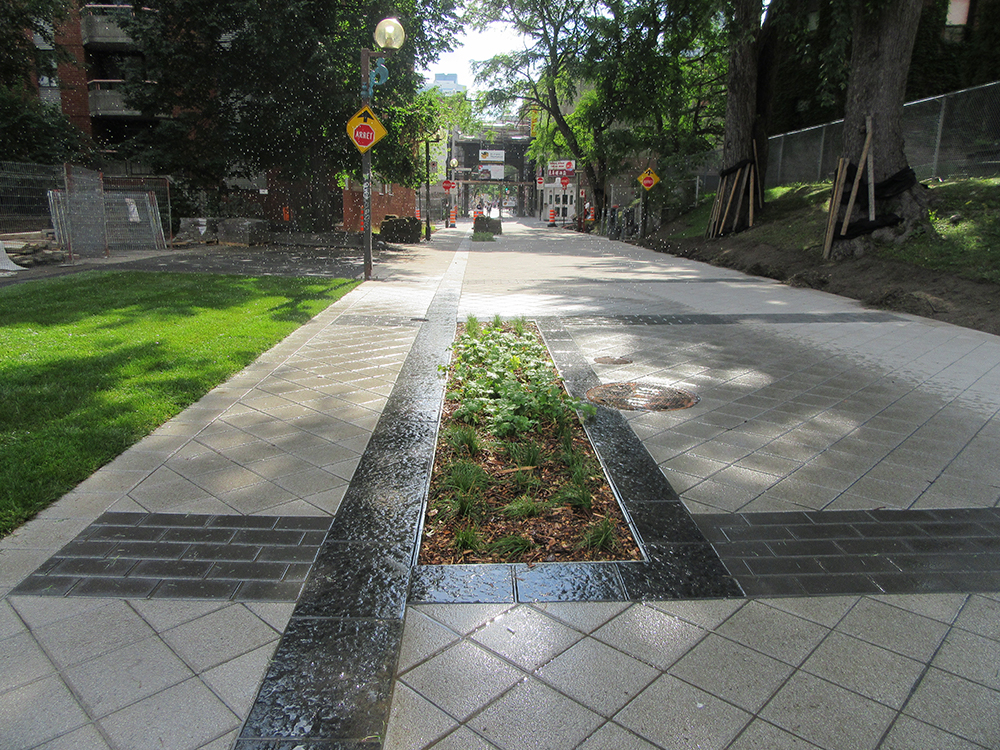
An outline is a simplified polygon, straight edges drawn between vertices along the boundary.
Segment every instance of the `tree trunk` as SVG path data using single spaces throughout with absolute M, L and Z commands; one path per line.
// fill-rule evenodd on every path
M 733 17 L 730 27 L 730 46 L 723 153 L 723 169 L 730 169 L 741 162 L 754 159 L 754 140 L 758 125 L 757 118 L 757 40 L 760 30 L 761 0 L 733 0 Z M 722 223 L 737 231 L 748 223 L 750 203 L 755 197 L 756 190 L 751 191 L 749 181 L 740 180 L 744 193 L 736 203 L 737 212 Z M 738 174 L 731 179 L 740 179 Z
M 724 167 L 729 167 L 744 159 L 752 158 L 753 148 L 753 130 L 756 122 L 757 72 L 757 57 L 756 42 L 760 27 L 761 0 L 734 0 L 734 14 L 730 35 L 730 53 L 727 83 L 727 94 L 723 159 Z
M 859 160 L 865 139 L 866 116 L 872 116 L 875 123 L 871 148 L 874 155 L 875 181 L 880 181 L 907 167 L 901 123 L 907 76 L 923 0 L 884 0 L 880 11 L 866 13 L 863 2 L 856 2 L 853 20 L 851 71 L 845 108 L 843 156 L 855 163 Z
M 856 0 L 853 16 L 851 71 L 845 108 L 843 156 L 855 165 L 859 164 L 866 137 L 866 118 L 871 116 L 873 123 L 870 151 L 874 166 L 874 180 L 876 184 L 906 169 L 908 164 L 904 149 L 902 117 L 907 77 L 923 1 L 919 0 L 884 0 L 876 10 L 866 10 L 866 3 Z M 876 203 L 876 216 L 896 214 L 903 220 L 894 230 L 883 230 L 838 244 L 833 257 L 858 256 L 869 250 L 872 241 L 883 241 L 890 238 L 900 243 L 920 228 L 929 229 L 926 189 L 917 183 L 902 194 Z M 852 218 L 861 217 L 860 210 L 855 208 Z M 852 188 L 849 182 L 845 192 Z

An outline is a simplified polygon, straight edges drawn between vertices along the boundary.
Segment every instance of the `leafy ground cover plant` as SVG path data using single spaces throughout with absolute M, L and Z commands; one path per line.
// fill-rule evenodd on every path
M 536 329 L 524 320 L 504 321 L 498 317 L 486 325 L 471 316 L 459 329 L 448 374 L 448 386 L 424 526 L 420 556 L 420 564 L 581 561 L 640 558 L 640 553 L 578 417 L 592 415 L 594 407 L 568 396 Z

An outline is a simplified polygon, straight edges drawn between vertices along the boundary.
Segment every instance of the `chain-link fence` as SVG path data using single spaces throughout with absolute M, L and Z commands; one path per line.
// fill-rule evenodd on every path
M 919 179 L 1000 175 L 1000 81 L 981 86 L 909 103 L 904 106 L 902 123 L 907 160 Z M 769 140 L 769 157 L 766 183 L 768 187 L 799 182 L 810 182 L 828 179 L 835 170 L 842 148 L 843 120 L 773 137 Z
M 62 165 L 43 165 L 0 162 L 0 234 L 9 235 L 40 232 L 52 228 L 47 192 L 54 189 L 65 189 L 65 173 Z
M 907 160 L 920 179 L 1000 175 L 1000 81 L 981 86 L 909 103 L 904 106 L 902 123 Z M 771 137 L 769 141 L 766 187 L 798 183 L 829 180 L 836 168 L 843 141 L 843 120 Z M 702 162 L 678 196 L 683 199 L 717 191 L 719 179 L 718 172 L 722 167 L 720 150 L 696 158 Z
M 168 178 L 105 176 L 98 172 L 71 165 L 55 166 L 0 162 L 0 234 L 8 241 L 40 239 L 49 232 L 71 257 L 97 257 L 125 251 L 166 248 L 166 238 L 170 236 L 171 206 L 170 184 Z

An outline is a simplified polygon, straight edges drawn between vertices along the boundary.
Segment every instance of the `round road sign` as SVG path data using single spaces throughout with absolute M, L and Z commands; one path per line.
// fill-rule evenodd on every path
M 642 177 L 641 183 L 644 188 L 648 190 L 652 188 L 656 184 L 654 179 L 651 175 L 647 175 Z
M 363 148 L 374 144 L 375 140 L 375 130 L 369 125 L 365 123 L 361 123 L 354 128 L 353 135 L 353 139 L 358 146 Z
M 536 181 L 538 186 L 543 186 L 544 184 L 544 177 L 540 176 L 536 179 Z
M 442 182 L 442 186 L 445 191 L 449 191 L 454 188 L 458 185 L 456 183 L 450 180 L 446 180 Z
M 561 184 L 564 190 L 570 183 L 570 178 L 565 176 L 564 175 L 561 179 Z

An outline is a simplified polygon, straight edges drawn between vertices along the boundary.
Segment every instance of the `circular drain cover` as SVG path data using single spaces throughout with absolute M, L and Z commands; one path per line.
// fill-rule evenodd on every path
M 599 364 L 620 365 L 630 364 L 634 361 L 625 357 L 602 356 L 595 358 L 594 362 Z
M 586 396 L 590 402 L 618 409 L 662 411 L 660 410 L 676 410 L 688 408 L 698 403 L 699 397 L 681 390 L 656 386 L 645 385 L 634 382 L 619 382 L 595 387 L 587 391 Z

